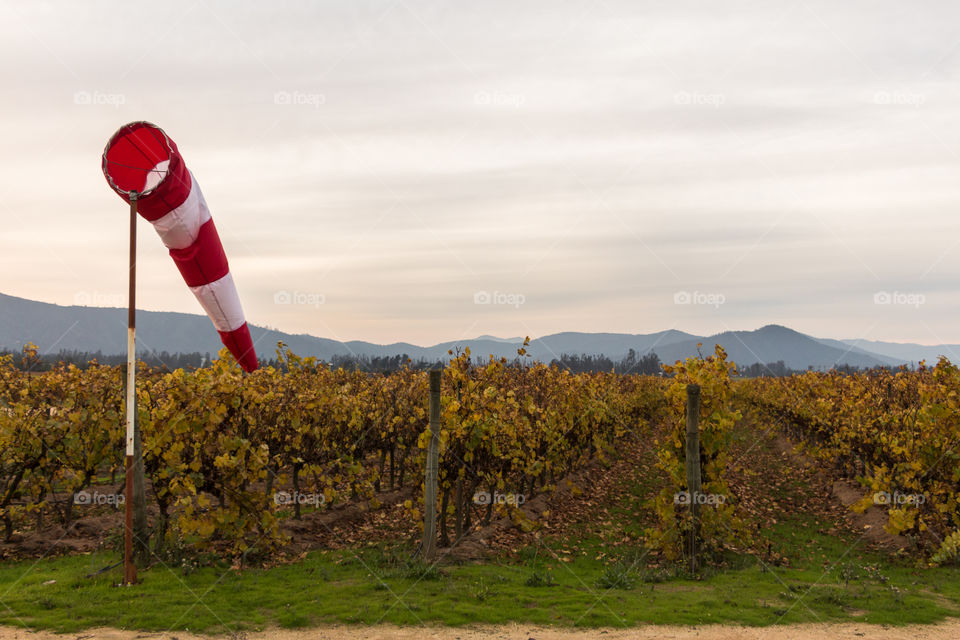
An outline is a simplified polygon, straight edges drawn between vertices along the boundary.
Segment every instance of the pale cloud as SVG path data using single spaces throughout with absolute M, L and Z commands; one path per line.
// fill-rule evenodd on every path
M 541 335 L 562 330 L 648 332 L 670 327 L 704 334 L 777 322 L 818 336 L 960 342 L 955 324 L 960 152 L 957 8 L 949 2 L 764 2 L 642 4 L 634 2 L 448 3 L 413 0 L 337 3 L 166 2 L 144 9 L 122 2 L 5 4 L 0 9 L 0 139 L 0 213 L 8 223 L 0 233 L 0 292 L 70 305 L 77 291 L 125 291 L 125 207 L 102 181 L 98 156 L 109 134 L 126 121 L 146 118 L 164 127 L 178 143 L 211 205 L 251 322 L 330 337 L 425 343 L 485 333 Z M 148 309 L 200 312 L 149 227 L 141 226 L 139 302 Z M 882 290 L 925 293 L 923 308 L 877 307 L 871 297 Z M 676 291 L 722 293 L 727 301 L 717 309 L 673 304 Z M 523 295 L 523 305 L 475 305 L 477 290 Z M 323 305 L 277 305 L 277 290 L 323 295 Z

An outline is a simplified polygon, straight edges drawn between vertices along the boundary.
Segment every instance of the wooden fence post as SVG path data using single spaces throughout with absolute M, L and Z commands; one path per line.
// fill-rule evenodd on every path
M 436 555 L 436 504 L 438 488 L 438 470 L 440 414 L 441 380 L 442 371 L 438 369 L 429 371 L 429 427 L 431 435 L 428 448 L 425 469 L 425 486 L 424 505 L 425 509 L 424 526 L 424 536 L 422 546 L 424 560 L 433 561 Z
M 688 533 L 687 548 L 691 572 L 695 572 L 697 568 L 697 539 L 699 535 L 699 504 L 698 499 L 701 489 L 701 479 L 699 431 L 700 387 L 695 384 L 688 384 L 686 388 L 687 392 L 686 417 L 686 473 L 691 519 L 691 525 Z

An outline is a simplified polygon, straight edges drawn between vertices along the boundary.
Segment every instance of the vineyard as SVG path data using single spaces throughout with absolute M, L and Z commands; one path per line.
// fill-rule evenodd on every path
M 171 548 L 265 555 L 285 544 L 278 524 L 284 515 L 300 516 L 301 507 L 329 507 L 345 501 L 376 501 L 378 491 L 423 483 L 428 373 L 406 369 L 387 375 L 347 372 L 281 351 L 283 371 L 266 367 L 246 376 L 225 356 L 209 368 L 168 372 L 142 369 L 137 390 L 145 472 L 157 510 L 151 536 L 156 554 Z M 533 496 L 590 460 L 613 455 L 617 441 L 628 431 L 644 432 L 663 399 L 658 378 L 605 374 L 573 374 L 541 365 L 507 366 L 503 360 L 474 364 L 468 351 L 453 359 L 443 374 L 444 393 L 439 468 L 442 537 L 458 536 L 476 520 L 489 521 L 495 509 L 502 511 L 516 505 L 474 500 L 475 494 Z M 102 478 L 122 479 L 122 376 L 119 368 L 93 365 L 83 371 L 70 365 L 37 375 L 24 374 L 9 358 L 0 363 L 0 506 L 7 540 L 18 530 L 53 518 L 67 528 L 75 514 L 74 496 Z M 408 501 L 409 518 L 417 518 L 422 504 Z M 27 348 L 20 366 L 27 369 L 36 352 Z
M 656 462 L 649 472 L 660 487 L 645 506 L 654 517 L 639 543 L 670 563 L 683 557 L 682 534 L 689 529 L 688 508 L 676 497 L 688 490 L 684 468 L 684 414 L 687 385 L 697 384 L 704 394 L 699 416 L 702 493 L 712 499 L 699 524 L 705 554 L 718 559 L 727 549 L 755 550 L 753 535 L 761 526 L 731 483 L 733 430 L 747 411 L 803 446 L 804 452 L 842 477 L 861 482 L 864 497 L 856 509 L 879 507 L 887 511 L 887 532 L 908 537 L 915 562 L 938 564 L 956 562 L 960 537 L 959 370 L 944 359 L 932 368 L 857 374 L 811 373 L 785 378 L 736 379 L 736 369 L 719 346 L 714 354 L 664 368 L 665 376 L 571 373 L 563 368 L 527 362 L 522 348 L 516 361 L 474 359 L 468 351 L 453 355 L 443 371 L 439 462 L 438 533 L 443 546 L 453 545 L 496 517 L 505 517 L 522 533 L 538 528 L 522 504 L 555 491 L 564 479 L 580 469 L 610 467 L 632 441 L 656 442 Z M 148 484 L 150 550 L 158 557 L 209 552 L 228 557 L 267 559 L 290 542 L 282 522 L 346 504 L 378 505 L 385 491 L 407 490 L 402 517 L 422 525 L 424 472 L 427 444 L 428 373 L 405 368 L 387 375 L 348 371 L 293 354 L 279 346 L 280 365 L 244 374 L 225 353 L 210 367 L 172 372 L 140 366 L 137 394 L 144 469 Z M 120 491 L 123 477 L 122 371 L 110 366 L 63 366 L 37 374 L 27 373 L 38 354 L 29 346 L 16 363 L 11 355 L 0 361 L 0 512 L 5 542 L 52 524 L 67 530 L 78 517 L 77 496 Z
M 866 495 L 854 508 L 861 511 L 874 504 L 888 511 L 887 533 L 905 535 L 918 555 L 928 555 L 933 563 L 956 561 L 960 544 L 960 394 L 960 370 L 943 357 L 932 369 L 921 364 L 919 371 L 877 371 L 856 375 L 811 372 L 786 378 L 764 378 L 741 382 L 738 389 L 742 397 L 779 425 L 813 457 L 847 477 L 861 482 Z

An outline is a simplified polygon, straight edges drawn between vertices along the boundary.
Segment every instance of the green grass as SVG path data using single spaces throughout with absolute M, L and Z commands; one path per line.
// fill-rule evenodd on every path
M 889 624 L 929 623 L 960 614 L 960 572 L 956 569 L 921 570 L 891 562 L 851 546 L 852 540 L 819 534 L 816 521 L 796 515 L 775 526 L 767 535 L 790 560 L 790 567 L 769 567 L 748 556 L 726 558 L 729 568 L 709 570 L 696 579 L 674 569 L 648 569 L 640 550 L 627 551 L 610 563 L 593 559 L 605 548 L 596 540 L 582 540 L 568 563 L 556 559 L 552 550 L 563 548 L 560 540 L 548 541 L 541 548 L 525 548 L 516 560 L 431 568 L 410 560 L 400 547 L 375 547 L 357 551 L 313 552 L 298 564 L 238 573 L 224 566 L 187 571 L 159 566 L 141 573 L 142 585 L 117 588 L 118 571 L 87 579 L 85 574 L 116 559 L 108 556 L 70 556 L 0 565 L 0 623 L 69 632 L 101 625 L 154 631 L 185 630 L 213 633 L 274 627 L 302 627 L 324 623 L 463 624 L 521 622 L 585 627 L 667 623 L 676 624 L 734 623 L 750 625 L 820 621 L 858 621 Z

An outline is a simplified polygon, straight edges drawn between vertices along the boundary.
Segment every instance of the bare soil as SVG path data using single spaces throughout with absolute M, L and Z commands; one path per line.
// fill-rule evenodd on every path
M 864 539 L 882 548 L 893 550 L 905 549 L 908 545 L 908 540 L 903 536 L 890 534 L 884 528 L 888 521 L 888 516 L 885 510 L 876 505 L 868 507 L 863 513 L 856 513 L 850 507 L 864 497 L 865 489 L 849 481 L 839 480 L 833 484 L 833 495 L 848 508 L 846 519 L 856 529 L 862 532 Z
M 447 640 L 475 640 L 492 638 L 502 640 L 593 640 L 599 638 L 606 640 L 663 639 L 734 640 L 819 640 L 825 638 L 844 640 L 953 640 L 960 637 L 960 620 L 951 620 L 937 625 L 916 625 L 900 627 L 878 626 L 856 623 L 785 625 L 763 628 L 717 625 L 693 627 L 651 626 L 623 629 L 568 630 L 517 624 L 510 625 L 456 628 L 375 626 L 330 626 L 298 631 L 274 630 L 252 633 L 241 632 L 229 635 L 203 636 L 181 632 L 152 633 L 101 628 L 70 634 L 57 634 L 45 631 L 33 632 L 0 626 L 0 640 L 287 640 L 416 640 L 424 639 Z

